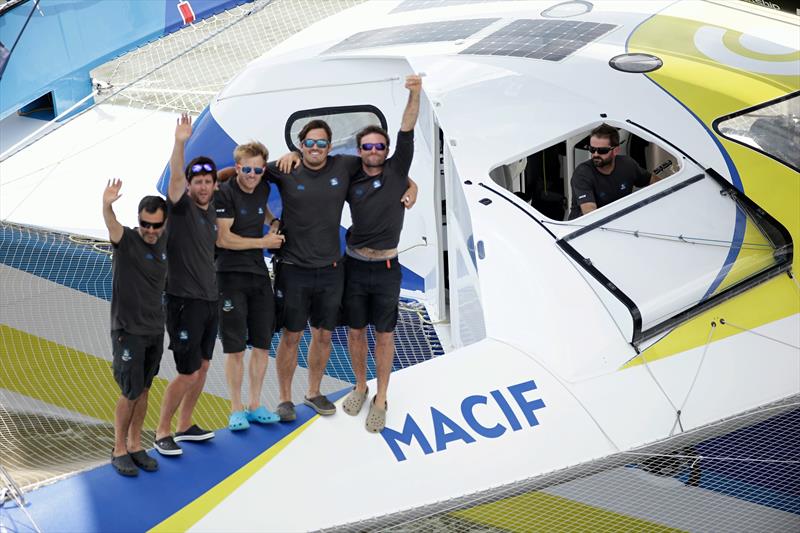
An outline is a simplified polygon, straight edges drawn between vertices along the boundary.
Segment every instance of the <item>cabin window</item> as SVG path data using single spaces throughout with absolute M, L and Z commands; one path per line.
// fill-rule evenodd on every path
M 572 206 L 572 193 L 570 181 L 576 167 L 591 158 L 588 151 L 589 141 L 589 134 L 592 128 L 588 127 L 586 131 L 562 140 L 520 159 L 495 168 L 490 172 L 490 176 L 495 182 L 519 197 L 547 218 L 554 220 L 567 220 Z M 663 179 L 676 173 L 681 169 L 682 159 L 670 150 L 655 142 L 651 142 L 626 129 L 619 129 L 620 137 L 620 155 L 631 157 L 639 166 Z
M 800 91 L 790 95 L 717 119 L 713 125 L 715 130 L 725 138 L 749 147 L 778 161 L 800 172 Z
M 295 151 L 299 150 L 298 134 L 309 121 L 316 119 L 323 119 L 330 127 L 333 133 L 331 154 L 343 154 L 356 155 L 356 134 L 365 127 L 371 125 L 376 125 L 386 129 L 387 125 L 384 115 L 377 107 L 369 105 L 332 107 L 301 110 L 292 114 L 287 121 L 285 128 L 285 139 L 289 149 Z

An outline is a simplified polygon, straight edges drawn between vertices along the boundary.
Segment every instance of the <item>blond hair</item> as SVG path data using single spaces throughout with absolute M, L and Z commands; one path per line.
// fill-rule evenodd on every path
M 265 162 L 268 160 L 268 151 L 264 144 L 256 141 L 251 141 L 251 142 L 237 146 L 234 150 L 233 155 L 235 163 L 239 163 L 242 159 L 261 156 Z

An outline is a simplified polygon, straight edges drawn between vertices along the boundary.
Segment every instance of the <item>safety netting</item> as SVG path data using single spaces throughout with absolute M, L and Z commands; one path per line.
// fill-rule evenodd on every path
M 442 532 L 560 532 L 589 531 L 663 532 L 674 531 L 712 532 L 787 532 L 800 530 L 800 395 L 645 446 L 465 496 L 336 528 L 341 531 Z M 542 453 L 532 448 L 531 454 Z
M 113 443 L 113 411 L 119 392 L 111 371 L 110 314 L 112 249 L 107 242 L 7 223 L 0 223 L 0 362 L 0 464 L 23 489 L 106 462 Z M 444 353 L 424 306 L 415 301 L 400 301 L 399 322 L 396 331 L 395 371 Z M 218 341 L 204 391 L 194 413 L 197 424 L 215 429 L 226 427 L 230 407 L 224 373 L 221 346 Z M 332 393 L 348 387 L 355 381 L 348 353 L 346 329 L 340 328 L 334 332 L 331 357 L 322 384 L 322 393 Z M 145 423 L 144 442 L 149 446 L 157 423 L 158 410 L 167 382 L 177 375 L 171 353 L 165 349 L 160 371 L 150 391 L 150 406 Z M 299 365 L 293 384 L 293 398 L 299 402 L 307 388 L 307 353 L 311 331 L 305 330 L 300 348 Z M 279 401 L 274 359 L 269 367 L 262 394 L 263 403 L 273 409 Z M 373 353 L 375 342 L 374 331 L 368 330 L 369 351 L 368 378 L 375 376 Z M 274 335 L 271 353 L 273 359 L 280 336 Z

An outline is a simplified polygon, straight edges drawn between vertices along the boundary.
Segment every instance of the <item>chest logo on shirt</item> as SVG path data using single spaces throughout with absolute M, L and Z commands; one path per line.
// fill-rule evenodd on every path
M 234 309 L 234 305 L 230 299 L 225 299 L 223 305 L 222 310 L 225 312 L 229 312 Z
M 264 214 L 264 211 L 263 207 L 259 207 L 257 213 L 261 215 L 262 214 Z
M 620 185 L 620 190 L 622 191 L 626 190 L 626 183 L 625 185 L 624 183 Z
M 145 254 L 145 259 L 149 260 L 153 260 L 154 258 L 153 254 L 152 254 L 148 252 L 148 253 Z
M 166 260 L 167 258 L 167 254 L 162 252 L 161 257 L 162 260 Z
M 247 215 L 248 212 L 246 208 L 241 208 L 240 210 L 240 214 L 244 216 Z
M 187 330 L 181 330 L 178 336 L 180 341 L 186 341 L 189 339 L 189 335 Z
M 297 190 L 301 191 L 305 190 L 305 186 L 302 184 L 298 184 L 297 186 Z
M 372 182 L 372 187 L 375 189 L 377 189 L 381 187 L 381 185 L 382 185 L 380 180 L 377 179 Z
M 334 177 L 330 179 L 330 185 L 333 187 L 335 187 L 339 185 L 339 181 L 337 177 Z
M 129 349 L 125 348 L 122 353 L 121 358 L 123 361 L 127 362 L 131 360 L 131 357 Z
M 354 192 L 355 196 L 360 197 L 364 195 L 364 189 L 361 187 L 357 187 Z

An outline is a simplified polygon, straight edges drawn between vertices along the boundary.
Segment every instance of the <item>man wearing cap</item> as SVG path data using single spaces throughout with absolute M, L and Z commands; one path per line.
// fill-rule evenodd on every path
M 217 229 L 214 209 L 210 208 L 216 183 L 216 166 L 210 158 L 196 157 L 184 168 L 184 145 L 192 134 L 191 118 L 184 113 L 178 121 L 170 164 L 170 179 L 168 189 L 168 206 L 170 222 L 167 234 L 167 253 L 169 257 L 167 276 L 167 330 L 178 374 L 167 386 L 162 403 L 159 422 L 156 432 L 155 448 L 163 455 L 172 456 L 183 454 L 178 441 L 204 441 L 214 437 L 214 433 L 192 423 L 192 413 L 204 386 L 214 347 L 218 328 L 217 288 L 214 258 Z M 180 409 L 174 438 L 171 432 L 172 418 L 180 405 Z
M 113 375 L 122 392 L 116 403 L 114 422 L 115 439 L 111 462 L 118 473 L 127 476 L 137 476 L 140 468 L 150 472 L 158 469 L 158 462 L 146 454 L 141 443 L 141 432 L 148 405 L 148 392 L 158 371 L 164 345 L 164 314 L 162 299 L 166 279 L 167 263 L 165 240 L 162 236 L 166 219 L 166 202 L 159 196 L 146 196 L 140 202 L 138 208 L 139 226 L 134 229 L 120 225 L 111 206 L 121 195 L 122 181 L 109 180 L 103 195 L 103 215 L 113 249 L 112 264 L 111 332 L 113 354 Z

